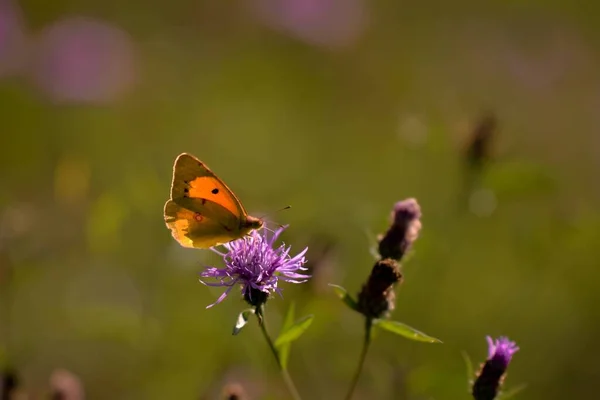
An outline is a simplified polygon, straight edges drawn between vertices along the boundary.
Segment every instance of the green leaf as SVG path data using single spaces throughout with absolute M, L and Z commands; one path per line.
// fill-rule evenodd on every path
M 250 315 L 255 313 L 255 310 L 253 308 L 249 308 L 244 310 L 239 314 L 233 330 L 232 334 L 235 335 L 239 334 L 240 332 L 248 322 L 249 317 Z
M 522 384 L 510 390 L 505 392 L 501 392 L 500 396 L 498 396 L 498 400 L 506 400 L 513 397 L 520 392 L 524 390 L 527 386 L 527 384 Z
M 379 260 L 380 256 L 378 252 L 378 243 L 377 236 L 370 230 L 365 230 L 365 231 L 369 245 L 369 252 L 374 259 L 375 260 Z
M 467 381 L 470 389 L 471 386 L 474 378 L 474 374 L 475 374 L 473 366 L 472 361 L 466 352 L 467 351 L 462 351 L 461 354 L 465 363 L 467 375 Z
M 286 371 L 289 358 L 289 355 L 291 347 L 291 342 L 286 342 L 278 347 L 278 352 L 282 368 Z M 288 330 L 293 326 L 295 314 L 295 303 L 292 302 L 289 307 L 284 320 L 280 333 L 280 335 Z
M 288 330 L 282 331 L 278 338 L 277 338 L 275 342 L 275 346 L 278 347 L 286 343 L 292 342 L 301 336 L 308 328 L 311 324 L 313 320 L 314 316 L 313 315 L 309 315 L 300 319 L 293 324 Z
M 389 320 L 377 319 L 372 322 L 375 326 L 415 341 L 430 343 L 442 343 L 439 339 L 429 336 L 409 326 L 399 322 Z
M 333 289 L 340 299 L 350 308 L 355 311 L 360 312 L 359 309 L 357 301 L 349 295 L 346 289 L 338 285 L 330 284 L 329 284 Z

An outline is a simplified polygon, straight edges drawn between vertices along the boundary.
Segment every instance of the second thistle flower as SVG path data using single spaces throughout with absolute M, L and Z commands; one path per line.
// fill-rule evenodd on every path
M 421 226 L 420 218 L 421 214 L 420 207 L 415 199 L 409 198 L 395 204 L 391 214 L 391 224 L 386 233 L 381 236 L 378 249 L 381 259 L 375 264 L 367 281 L 363 286 L 358 298 L 358 305 L 361 312 L 368 318 L 374 319 L 383 317 L 387 318 L 395 306 L 395 295 L 394 288 L 396 284 L 401 283 L 402 277 L 399 262 L 410 248 L 418 236 Z

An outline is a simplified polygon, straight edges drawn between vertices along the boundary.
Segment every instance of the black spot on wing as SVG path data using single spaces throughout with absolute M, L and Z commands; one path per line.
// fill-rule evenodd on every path
M 232 230 L 228 227 L 222 223 L 221 224 L 221 225 L 226 231 L 231 232 Z

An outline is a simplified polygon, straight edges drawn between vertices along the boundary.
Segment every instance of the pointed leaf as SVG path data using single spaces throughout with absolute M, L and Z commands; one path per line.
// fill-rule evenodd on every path
M 289 358 L 289 355 L 291 347 L 291 342 L 287 342 L 277 347 L 278 351 L 282 368 L 286 371 Z M 293 326 L 295 314 L 295 303 L 292 302 L 289 307 L 284 320 L 281 330 L 280 335 L 288 330 Z
M 346 289 L 338 285 L 330 284 L 329 284 L 333 289 L 340 299 L 350 308 L 355 311 L 360 312 L 359 309 L 357 301 L 349 295 Z
M 498 400 L 507 400 L 513 397 L 520 392 L 524 390 L 527 386 L 527 384 L 522 384 L 514 388 L 504 392 L 504 391 L 498 396 Z
M 468 389 L 469 387 L 469 390 L 472 385 L 475 373 L 474 372 L 472 361 L 466 351 L 462 351 L 461 354 L 465 363 L 467 375 Z
M 367 240 L 369 244 L 369 252 L 374 259 L 375 260 L 379 260 L 380 256 L 378 252 L 378 245 L 379 241 L 376 235 L 370 230 L 365 230 L 365 233 L 367 237 Z
M 233 330 L 232 334 L 235 335 L 239 334 L 240 332 L 248 322 L 249 317 L 250 315 L 255 313 L 255 310 L 251 308 L 244 310 L 239 314 Z
M 276 340 L 275 345 L 277 348 L 285 343 L 291 342 L 295 340 L 301 336 L 308 328 L 311 324 L 313 320 L 314 316 L 312 315 L 308 315 L 295 322 L 290 328 L 282 332 Z
M 381 319 L 377 319 L 373 321 L 374 325 L 391 332 L 415 341 L 430 343 L 442 343 L 439 339 L 429 336 L 409 326 L 404 324 L 397 321 L 385 320 Z

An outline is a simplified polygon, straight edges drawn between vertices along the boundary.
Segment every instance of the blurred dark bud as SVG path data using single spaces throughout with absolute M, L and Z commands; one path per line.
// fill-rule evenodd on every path
M 245 400 L 249 399 L 242 385 L 238 383 L 230 383 L 223 388 L 223 392 L 221 398 L 223 400 Z
M 254 369 L 249 368 L 231 367 L 228 366 L 226 361 L 223 366 L 224 370 L 216 375 L 219 377 L 211 383 L 209 388 L 199 396 L 199 400 L 210 400 L 241 399 L 264 398 L 268 385 L 265 381 L 263 376 Z M 277 396 L 272 398 L 278 398 Z
M 391 214 L 391 225 L 385 235 L 380 239 L 378 249 L 380 255 L 382 259 L 389 258 L 400 261 L 418 237 L 419 232 L 421 228 L 421 211 L 418 202 L 413 198 L 409 198 L 395 204 L 394 208 Z
M 10 368 L 5 368 L 2 372 L 2 377 L 0 383 L 0 400 L 11 400 L 15 398 L 16 391 L 19 385 L 19 380 L 16 371 Z
M 361 291 L 358 296 L 358 302 L 361 313 L 368 318 L 374 319 L 383 317 L 387 318 L 391 312 L 395 307 L 395 297 L 394 288 L 395 284 L 401 282 L 402 278 L 399 265 L 395 260 L 388 258 L 376 262 L 367 281 L 363 286 Z
M 307 261 L 304 266 L 307 268 L 306 274 L 311 276 L 311 278 L 304 287 L 316 293 L 323 293 L 330 290 L 329 283 L 333 281 L 337 255 L 335 242 L 332 238 L 324 236 L 318 236 L 310 240 L 308 247 L 308 251 L 306 255 Z
M 50 377 L 50 385 L 51 389 L 50 400 L 83 400 L 85 397 L 82 383 L 76 375 L 64 369 L 56 369 Z
M 461 210 L 466 206 L 473 214 L 480 216 L 486 216 L 491 214 L 496 207 L 496 198 L 494 193 L 490 190 L 482 187 L 482 179 L 487 167 L 493 159 L 494 152 L 493 143 L 498 131 L 498 122 L 496 117 L 491 112 L 483 115 L 471 130 L 463 154 L 463 181 L 459 201 L 459 206 Z
M 492 147 L 494 135 L 497 129 L 497 118 L 492 114 L 490 113 L 483 116 L 474 128 L 466 148 L 465 156 L 468 167 L 477 171 L 482 170 L 487 163 L 492 159 Z
M 506 337 L 501 337 L 497 340 L 493 340 L 489 337 L 487 337 L 489 348 L 489 355 L 487 360 L 482 366 L 472 387 L 472 394 L 475 400 L 494 400 L 498 394 L 499 389 L 504 379 L 506 371 L 513 355 L 520 349 Z

